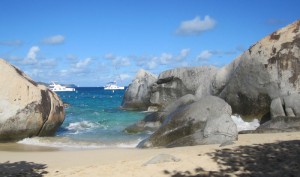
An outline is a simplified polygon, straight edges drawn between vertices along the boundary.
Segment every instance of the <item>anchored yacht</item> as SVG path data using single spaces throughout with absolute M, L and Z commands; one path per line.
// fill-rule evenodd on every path
M 71 88 L 63 86 L 59 84 L 56 84 L 53 80 L 51 85 L 49 85 L 49 89 L 56 92 L 65 91 L 75 91 L 75 88 Z
M 117 84 L 115 80 L 114 82 L 110 82 L 106 84 L 108 85 L 105 85 L 104 90 L 124 90 L 124 87 L 120 86 L 117 86 Z

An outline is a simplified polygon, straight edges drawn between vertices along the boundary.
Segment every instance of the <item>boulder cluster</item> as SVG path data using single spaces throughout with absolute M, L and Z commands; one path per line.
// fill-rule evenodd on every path
M 144 70 L 139 71 L 136 78 L 126 91 L 122 105 L 124 109 L 156 111 L 125 130 L 131 133 L 148 130 L 156 131 L 150 137 L 139 144 L 139 147 L 170 147 L 203 144 L 222 143 L 236 140 L 238 132 L 235 124 L 231 118 L 231 114 L 238 114 L 245 120 L 259 119 L 262 125 L 255 132 L 273 132 L 298 130 L 300 121 L 300 21 L 299 20 L 273 33 L 259 41 L 230 63 L 222 68 L 218 68 L 210 66 L 200 67 L 178 68 L 162 72 L 158 77 Z

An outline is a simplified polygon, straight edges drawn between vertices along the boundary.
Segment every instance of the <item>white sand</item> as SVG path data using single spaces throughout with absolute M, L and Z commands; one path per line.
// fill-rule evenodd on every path
M 6 148 L 0 147 L 0 163 L 4 163 L 8 161 L 11 163 L 23 161 L 29 162 L 33 162 L 36 164 L 45 164 L 46 168 L 42 169 L 48 173 L 44 176 L 99 176 L 104 177 L 119 176 L 134 176 L 138 177 L 147 176 L 153 176 L 157 177 L 162 176 L 170 176 L 178 171 L 182 172 L 189 171 L 193 175 L 201 173 L 194 170 L 200 167 L 206 171 L 220 171 L 220 167 L 218 163 L 213 160 L 212 156 L 207 154 L 216 152 L 216 150 L 228 149 L 235 149 L 239 146 L 269 143 L 275 143 L 281 141 L 300 140 L 300 132 L 295 132 L 293 133 L 259 134 L 253 134 L 239 135 L 239 140 L 235 142 L 235 144 L 223 147 L 219 147 L 219 145 L 208 145 L 172 148 L 150 149 L 101 149 L 93 150 L 71 151 L 34 151 L 6 151 L 5 149 L 12 149 L 14 145 L 6 145 Z M 180 159 L 182 159 L 178 162 L 167 162 L 143 166 L 143 164 L 159 154 L 168 154 Z M 5 170 L 9 171 L 5 166 L 0 164 L 0 170 Z M 14 171 L 22 170 L 22 164 Z M 171 174 L 165 174 L 165 169 Z

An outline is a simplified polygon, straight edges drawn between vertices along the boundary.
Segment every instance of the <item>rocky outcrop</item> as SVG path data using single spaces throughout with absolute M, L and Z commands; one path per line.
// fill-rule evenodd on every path
M 222 98 L 231 105 L 233 112 L 239 114 L 244 117 L 260 118 L 269 113 L 271 101 L 276 98 L 280 98 L 287 95 L 300 92 L 300 84 L 299 80 L 300 68 L 300 19 L 294 23 L 283 28 L 275 32 L 256 43 L 230 64 L 220 69 L 216 75 L 212 83 L 212 89 L 214 94 Z
M 173 102 L 169 105 L 163 110 L 162 111 L 154 112 L 146 116 L 145 117 L 143 120 L 141 120 L 134 124 L 126 128 L 125 131 L 128 133 L 136 133 L 148 131 L 154 132 L 155 131 L 159 128 L 167 116 L 178 109 L 179 109 L 184 106 L 188 105 L 194 102 L 195 102 L 196 98 L 194 95 L 188 94 L 184 96 Z
M 135 78 L 131 84 L 130 84 L 125 93 L 122 103 L 122 107 L 123 109 L 134 110 L 147 110 L 147 109 L 150 105 L 150 96 L 151 94 L 150 89 L 153 84 L 153 83 L 157 81 L 157 77 L 154 75 L 142 69 L 137 73 L 137 74 Z
M 162 72 L 159 76 L 157 82 L 153 85 L 151 90 L 152 92 L 150 102 L 154 105 L 158 106 L 161 111 L 168 105 L 179 98 L 185 95 L 189 94 L 196 95 L 199 97 L 210 95 L 210 89 L 211 81 L 213 77 L 217 71 L 217 68 L 213 67 L 192 67 L 188 68 L 178 68 Z
M 276 98 L 272 100 L 270 108 L 271 116 L 271 118 L 280 117 L 278 116 L 296 117 L 300 117 L 300 94 L 292 94 L 290 95 L 284 96 L 280 98 Z
M 229 105 L 223 100 L 217 97 L 211 96 L 207 96 L 202 98 L 198 101 L 188 105 L 180 108 L 168 115 L 159 129 L 147 139 L 141 142 L 138 146 L 142 148 L 159 147 L 167 147 L 188 146 L 193 145 L 216 144 L 220 144 L 227 141 L 232 141 L 237 139 L 237 129 L 236 125 L 231 118 L 231 109 Z
M 259 126 L 256 130 L 250 130 L 238 132 L 241 134 L 260 133 L 274 133 L 289 132 L 293 132 L 300 131 L 300 117 L 293 117 L 280 116 L 273 118 Z
M 17 140 L 27 137 L 38 136 L 49 136 L 54 135 L 57 129 L 64 121 L 64 114 L 63 103 L 56 94 L 49 90 L 44 86 L 37 84 L 17 68 L 16 68 L 0 58 L 0 83 L 1 87 L 0 92 L 0 141 Z

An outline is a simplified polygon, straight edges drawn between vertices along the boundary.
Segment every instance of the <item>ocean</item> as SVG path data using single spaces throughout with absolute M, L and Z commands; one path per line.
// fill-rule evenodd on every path
M 102 87 L 78 87 L 75 92 L 56 92 L 64 102 L 69 104 L 70 106 L 65 109 L 65 118 L 64 122 L 58 130 L 56 136 L 52 137 L 41 137 L 25 138 L 17 143 L 59 148 L 68 149 L 84 149 L 107 148 L 135 148 L 139 142 L 151 135 L 154 132 L 148 132 L 136 134 L 129 134 L 123 131 L 126 127 L 144 118 L 147 112 L 128 111 L 120 109 L 125 90 L 115 90 L 114 92 L 110 90 L 106 90 Z M 255 119 L 251 122 L 244 122 L 240 116 L 236 115 L 231 115 L 232 119 L 237 125 L 238 131 L 245 130 L 252 130 L 259 126 L 259 121 Z
M 65 148 L 78 148 L 82 149 L 97 148 L 115 148 L 113 147 L 130 148 L 135 147 L 142 140 L 149 136 L 151 132 L 136 134 L 129 134 L 123 131 L 128 126 L 140 120 L 145 116 L 146 112 L 128 111 L 120 109 L 125 90 L 106 90 L 102 87 L 78 87 L 75 92 L 56 92 L 64 102 L 69 104 L 69 107 L 65 109 L 65 118 L 64 122 L 58 130 L 55 137 L 41 137 L 27 138 L 20 141 L 18 143 L 52 147 Z

